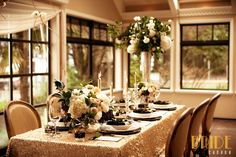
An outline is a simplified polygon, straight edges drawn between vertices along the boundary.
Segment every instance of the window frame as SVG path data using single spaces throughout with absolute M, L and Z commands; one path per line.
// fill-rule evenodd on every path
M 187 19 L 183 19 L 178 21 L 176 21 L 176 28 L 175 32 L 176 36 L 176 49 L 175 66 L 176 64 L 175 74 L 174 74 L 176 78 L 177 79 L 173 80 L 174 84 L 174 92 L 181 93 L 189 93 L 210 94 L 215 93 L 220 91 L 221 92 L 227 94 L 231 94 L 235 92 L 235 87 L 233 84 L 234 77 L 233 56 L 233 46 L 229 46 L 229 58 L 228 63 L 229 61 L 229 68 L 228 66 L 229 72 L 228 81 L 229 85 L 228 90 L 221 90 L 211 89 L 213 90 L 201 89 L 197 90 L 193 89 L 181 89 L 180 83 L 181 81 L 181 71 L 180 67 L 182 66 L 181 61 L 181 46 L 180 44 L 181 40 L 180 25 L 183 24 L 197 24 L 202 23 L 200 24 L 215 23 L 229 23 L 229 28 L 230 26 L 229 33 L 229 45 L 233 45 L 233 43 L 234 25 L 233 27 L 234 19 L 232 18 L 218 18 L 204 19 L 200 19 L 202 20 L 195 18 L 197 19 L 190 19 L 192 20 Z
M 72 32 L 70 31 L 70 35 L 69 37 L 66 33 L 66 43 L 77 44 L 81 44 L 88 45 L 89 49 L 88 61 L 89 71 L 89 76 L 90 78 L 93 74 L 93 69 L 92 65 L 93 59 L 92 55 L 93 53 L 92 48 L 93 50 L 93 46 L 103 46 L 112 47 L 113 49 L 112 56 L 113 54 L 113 69 L 115 68 L 115 50 L 114 41 L 109 41 L 109 36 L 107 31 L 106 39 L 107 37 L 107 41 L 93 39 L 93 29 L 95 25 L 98 25 L 99 30 L 102 30 L 103 28 L 106 24 L 92 20 L 90 20 L 73 16 L 71 15 L 67 15 L 66 18 L 66 23 L 67 25 L 69 21 L 70 26 L 70 30 L 71 30 L 72 19 L 73 21 L 74 19 L 79 21 L 80 32 L 81 34 L 81 27 L 83 22 L 87 23 L 89 28 L 89 37 L 88 39 L 80 37 L 74 37 L 72 36 Z M 113 80 L 112 79 L 113 85 L 113 87 L 114 89 L 115 75 L 114 69 L 112 73 L 112 76 Z M 106 90 L 110 88 L 108 87 L 104 88 L 101 90 Z M 99 32 L 99 38 L 101 35 L 100 34 Z
M 30 81 L 29 80 L 30 88 L 29 86 L 30 93 L 29 98 L 30 96 L 30 102 L 28 102 L 34 106 L 35 107 L 39 107 L 47 105 L 45 104 L 47 103 L 34 104 L 33 97 L 33 77 L 36 76 L 47 76 L 48 84 L 47 90 L 49 95 L 51 91 L 51 45 L 50 29 L 50 22 L 48 22 L 48 25 L 49 27 L 46 27 L 47 31 L 48 31 L 47 36 L 48 41 L 39 41 L 33 40 L 33 28 L 27 30 L 23 30 L 26 31 L 30 34 L 29 39 L 16 39 L 12 37 L 12 33 L 7 34 L 8 38 L 1 38 L 0 36 L 0 41 L 3 42 L 8 42 L 9 46 L 8 54 L 9 56 L 9 63 L 10 69 L 9 74 L 0 75 L 0 78 L 7 78 L 9 79 L 10 101 L 14 100 L 13 99 L 13 79 L 16 77 L 24 77 L 24 76 L 28 77 Z M 29 72 L 25 74 L 14 74 L 13 71 L 12 67 L 13 59 L 13 45 L 14 41 L 16 43 L 24 43 L 29 44 Z M 33 44 L 42 44 L 47 45 L 48 49 L 48 55 L 47 53 L 48 61 L 48 72 L 34 72 L 33 69 Z M 3 114 L 2 110 L 1 112 L 0 110 L 0 115 Z

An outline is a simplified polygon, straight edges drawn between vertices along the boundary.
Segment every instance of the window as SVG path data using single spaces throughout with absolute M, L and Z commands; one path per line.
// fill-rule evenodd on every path
M 6 104 L 11 100 L 22 100 L 30 103 L 36 105 L 45 104 L 46 99 L 48 95 L 50 86 L 50 73 L 49 66 L 50 68 L 49 55 L 49 38 L 48 31 L 46 26 L 41 26 L 28 30 L 12 34 L 4 35 L 0 35 L 0 100 L 0 112 L 2 112 Z
M 208 24 L 182 24 L 180 28 L 181 28 L 181 89 L 200 89 L 223 90 L 229 90 L 229 39 L 230 23 L 210 23 Z
M 160 83 L 162 89 L 169 89 L 170 87 L 170 50 L 168 50 L 161 55 L 160 55 L 159 59 L 152 57 L 151 60 L 151 66 L 150 81 Z M 137 75 L 137 80 L 138 82 L 142 81 L 142 74 L 140 69 L 141 61 L 141 60 L 140 56 L 133 55 L 129 55 L 129 78 L 129 85 L 130 87 L 134 87 L 134 80 L 135 72 Z
M 106 24 L 99 23 L 92 21 L 81 19 L 76 18 L 68 16 L 67 19 L 67 82 L 68 88 L 74 88 L 78 87 L 81 83 L 88 82 L 90 79 L 94 85 L 97 85 L 97 81 L 98 75 L 101 71 L 102 77 L 102 89 L 108 89 L 110 85 L 114 80 L 113 74 L 114 72 L 114 46 L 112 40 L 108 35 L 106 27 Z

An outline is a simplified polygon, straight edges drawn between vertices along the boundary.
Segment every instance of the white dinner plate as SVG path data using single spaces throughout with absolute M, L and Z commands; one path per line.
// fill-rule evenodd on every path
M 176 105 L 168 104 L 170 105 L 157 105 L 155 104 L 151 107 L 158 110 L 176 110 L 177 109 Z
M 161 119 L 163 114 L 164 114 L 163 111 L 155 111 L 157 112 L 145 113 L 137 113 L 133 112 L 128 114 L 128 116 L 136 120 L 157 120 Z
M 137 124 L 139 123 L 134 122 L 127 127 L 122 127 L 118 128 L 113 126 L 114 125 L 108 125 L 105 123 L 101 125 L 100 129 L 101 131 L 99 132 L 106 133 L 123 134 L 127 134 L 136 133 L 140 131 L 141 129 L 141 127 Z

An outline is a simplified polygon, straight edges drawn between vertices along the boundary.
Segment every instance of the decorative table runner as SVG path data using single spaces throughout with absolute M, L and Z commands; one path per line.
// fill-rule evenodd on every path
M 161 120 L 155 121 L 145 122 L 140 122 L 141 132 L 136 134 L 128 135 L 115 135 L 116 137 L 120 137 L 122 138 L 112 141 L 105 137 L 100 138 L 104 140 L 92 140 L 93 134 L 87 134 L 84 141 L 79 141 L 73 137 L 75 136 L 67 132 L 60 132 L 60 137 L 54 137 L 47 133 L 45 133 L 43 128 L 38 129 L 31 131 L 15 136 L 11 138 L 9 143 L 7 152 L 7 156 L 18 157 L 147 157 L 147 156 L 151 157 L 156 155 L 166 143 L 169 132 L 172 127 L 173 123 L 180 115 L 186 108 L 182 105 L 177 105 L 177 109 L 174 111 L 166 111 Z

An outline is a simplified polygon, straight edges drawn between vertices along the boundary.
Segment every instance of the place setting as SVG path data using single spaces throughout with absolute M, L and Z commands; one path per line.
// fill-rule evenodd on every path
M 154 101 L 154 102 L 149 104 L 151 108 L 158 110 L 160 110 L 173 111 L 177 109 L 177 105 L 176 105 L 169 101 L 165 101 L 159 100 L 158 101 Z

